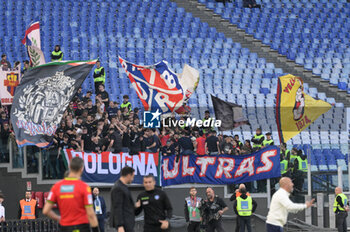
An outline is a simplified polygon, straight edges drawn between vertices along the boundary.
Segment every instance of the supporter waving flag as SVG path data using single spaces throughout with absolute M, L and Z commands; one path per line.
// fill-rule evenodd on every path
M 20 84 L 16 89 L 11 111 L 11 120 L 14 130 L 18 146 L 35 145 L 39 147 L 46 147 L 52 142 L 53 136 L 58 126 L 69 103 L 89 73 L 97 60 L 91 60 L 89 61 L 81 61 L 53 62 L 33 68 L 26 72 Z
M 22 39 L 22 43 L 26 46 L 28 54 L 30 58 L 31 65 L 34 67 L 40 65 L 45 64 L 45 58 L 43 53 L 41 49 L 40 28 L 40 23 L 38 22 L 33 22 L 35 23 L 31 23 L 25 33 L 25 37 Z
M 310 96 L 304 93 L 303 82 L 301 78 L 288 74 L 279 78 L 277 91 L 276 106 L 276 119 L 280 140 L 282 142 L 286 142 L 290 139 L 304 130 L 320 116 L 326 112 L 331 109 L 331 105 L 324 101 L 320 100 L 316 100 Z
M 184 101 L 188 100 L 191 95 L 194 91 L 197 85 L 199 78 L 199 72 L 190 66 L 186 65 L 182 74 L 178 75 L 169 68 L 166 61 L 162 61 L 154 65 L 146 66 L 137 65 L 129 62 L 120 57 L 118 58 L 122 66 L 125 70 L 130 80 L 146 111 L 154 111 L 158 110 L 163 113 L 170 113 L 182 106 Z

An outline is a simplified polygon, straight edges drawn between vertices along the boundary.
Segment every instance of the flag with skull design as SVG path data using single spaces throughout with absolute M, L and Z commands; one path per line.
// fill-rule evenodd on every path
M 54 62 L 35 67 L 26 72 L 20 84 L 16 89 L 11 111 L 11 119 L 17 143 L 19 147 L 30 145 L 35 145 L 39 147 L 47 147 L 52 143 L 53 137 L 66 109 L 80 86 L 81 86 L 95 64 L 96 60 L 78 61 Z

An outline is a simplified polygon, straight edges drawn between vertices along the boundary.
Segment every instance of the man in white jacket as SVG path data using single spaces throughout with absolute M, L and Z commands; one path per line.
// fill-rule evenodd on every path
M 286 224 L 288 215 L 289 212 L 296 213 L 312 206 L 315 200 L 315 199 L 308 201 L 303 204 L 297 204 L 292 202 L 289 198 L 290 194 L 293 190 L 294 185 L 290 178 L 284 177 L 279 180 L 280 188 L 273 196 L 270 205 L 270 209 L 268 213 L 267 218 L 266 224 L 268 232 L 283 232 L 283 226 Z

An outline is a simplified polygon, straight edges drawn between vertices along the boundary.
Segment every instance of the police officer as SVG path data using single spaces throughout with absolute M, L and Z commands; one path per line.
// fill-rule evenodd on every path
M 287 149 L 287 147 L 286 143 L 281 143 L 280 148 L 280 153 L 284 156 L 284 160 L 285 159 L 288 161 L 290 161 L 290 157 L 291 153 L 290 155 L 290 150 Z
M 245 184 L 240 184 L 238 189 L 236 189 L 235 193 L 230 197 L 230 201 L 236 201 L 237 198 L 242 195 L 241 191 L 239 190 L 243 189 L 247 189 L 246 188 Z M 240 223 L 239 219 L 238 214 L 236 214 L 237 216 L 236 223 L 236 227 L 235 232 L 239 232 L 240 231 L 240 227 L 239 223 Z M 248 192 L 245 194 L 248 196 L 250 196 L 250 193 Z M 235 207 L 234 208 L 235 210 Z
M 32 199 L 32 194 L 30 191 L 26 191 L 25 194 L 25 199 L 20 200 L 19 205 L 18 215 L 18 219 L 23 220 L 30 219 L 34 219 L 38 218 L 38 214 L 37 201 L 34 199 Z
M 93 79 L 94 77 L 95 94 L 97 95 L 99 92 L 99 85 L 105 83 L 105 71 L 103 67 L 101 65 L 100 61 L 97 61 L 96 64 L 96 68 L 94 70 Z
M 290 177 L 291 175 L 290 171 L 291 169 L 290 164 L 283 154 L 280 154 L 280 159 L 281 175 L 283 177 Z
M 63 58 L 63 53 L 60 49 L 60 45 L 56 45 L 54 51 L 52 51 L 51 56 L 51 60 L 52 62 L 61 61 Z
M 228 208 L 225 202 L 221 198 L 216 195 L 215 196 L 214 190 L 210 187 L 209 186 L 206 190 L 207 199 L 206 200 L 202 200 L 200 209 L 203 220 L 203 224 L 205 224 L 206 228 L 206 232 L 213 232 L 215 231 L 220 232 L 224 232 L 224 230 L 222 224 L 222 216 L 224 212 L 228 210 Z
M 189 222 L 187 229 L 188 232 L 200 232 L 200 213 L 199 209 L 202 198 L 196 196 L 197 192 L 196 188 L 191 186 L 190 191 L 190 196 L 186 198 L 185 199 L 185 203 L 184 210 L 186 222 Z
M 294 169 L 293 169 L 295 181 L 295 188 L 297 191 L 301 191 L 304 183 L 305 177 L 306 179 L 306 174 L 308 170 L 308 161 L 306 155 L 303 155 L 302 150 L 298 150 L 298 155 L 294 161 Z
M 298 155 L 298 149 L 297 148 L 293 148 L 290 154 L 290 161 L 289 159 L 290 163 L 294 164 L 294 162 Z
M 51 189 L 46 203 L 43 209 L 43 214 L 56 221 L 59 222 L 61 232 L 73 232 L 77 231 L 82 232 L 90 232 L 90 226 L 93 232 L 99 232 L 98 221 L 93 208 L 93 199 L 91 193 L 91 188 L 84 182 L 80 180 L 84 167 L 84 161 L 79 157 L 75 157 L 71 159 L 69 166 L 69 172 L 68 176 L 54 185 Z M 60 216 L 55 213 L 52 209 L 56 202 L 59 206 Z
M 124 95 L 123 98 L 123 102 L 120 107 L 122 112 L 124 112 L 124 109 L 127 108 L 128 110 L 128 116 L 131 111 L 132 110 L 132 106 L 130 102 L 129 101 L 129 97 L 128 95 Z
M 274 142 L 272 138 L 271 137 L 271 133 L 269 132 L 267 133 L 266 134 L 266 138 L 263 142 L 263 147 L 268 147 L 266 146 L 274 145 Z
M 257 207 L 257 203 L 253 200 L 251 196 L 247 195 L 247 191 L 245 188 L 241 188 L 240 191 L 241 195 L 237 197 L 235 202 L 234 203 L 234 210 L 236 214 L 238 217 L 240 228 L 240 232 L 244 232 L 246 226 L 248 232 L 251 232 L 251 217 L 252 213 L 254 213 Z
M 261 128 L 257 128 L 256 130 L 256 134 L 254 136 L 251 140 L 251 141 L 253 144 L 253 149 L 254 151 L 259 150 L 262 146 L 264 139 L 265 139 L 263 133 L 262 135 L 262 130 Z
M 346 218 L 348 215 L 349 208 L 349 204 L 347 196 L 343 193 L 342 194 L 342 190 L 340 187 L 336 187 L 335 189 L 335 193 L 336 197 L 334 201 L 333 208 L 333 210 L 336 215 L 336 227 L 338 230 L 338 232 L 346 232 L 347 230 L 347 223 Z
M 143 182 L 144 187 L 145 191 L 139 194 L 137 198 L 137 201 L 135 205 L 135 215 L 139 215 L 143 209 L 144 211 L 144 232 L 156 232 L 169 231 L 170 226 L 169 221 L 172 216 L 172 207 L 170 201 L 165 192 L 159 189 L 155 188 L 155 181 L 154 176 L 150 175 L 144 177 Z

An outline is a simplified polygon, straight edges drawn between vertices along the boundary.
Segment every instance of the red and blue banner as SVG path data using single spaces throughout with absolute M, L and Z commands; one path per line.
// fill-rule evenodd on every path
M 145 111 L 154 111 L 158 110 L 162 113 L 169 113 L 174 111 L 181 107 L 186 96 L 186 90 L 184 90 L 180 82 L 178 75 L 169 68 L 166 61 L 162 61 L 154 65 L 146 66 L 137 65 L 127 61 L 120 57 L 119 56 L 119 61 L 126 72 L 134 88 L 144 107 Z
M 159 164 L 159 157 L 158 153 L 139 152 L 139 155 L 133 155 L 131 156 L 127 153 L 120 153 L 102 152 L 101 154 L 81 152 L 76 152 L 71 149 L 65 149 L 64 152 L 67 163 L 74 157 L 79 156 L 84 160 L 84 171 L 82 176 L 82 180 L 86 182 L 101 183 L 113 183 L 117 181 L 120 177 L 120 173 L 122 168 L 126 166 L 134 167 L 135 173 L 134 183 L 139 184 L 143 184 L 143 176 L 152 174 L 156 179 L 158 184 L 159 182 L 160 171 Z
M 217 185 L 221 185 L 243 183 L 264 179 L 280 177 L 280 151 L 278 147 L 274 146 L 269 146 L 254 153 L 246 155 L 233 156 L 231 155 L 205 156 L 182 156 L 177 163 L 175 155 L 171 156 L 163 157 L 162 164 L 162 186 L 174 185 L 188 183 L 200 183 Z
M 85 166 L 82 181 L 97 183 L 113 183 L 120 178 L 121 169 L 126 166 L 134 167 L 135 171 L 135 177 L 133 183 L 142 184 L 144 176 L 152 174 L 159 185 L 165 186 L 189 183 L 200 183 L 217 185 L 221 185 L 243 183 L 264 179 L 280 177 L 280 151 L 278 147 L 274 146 L 270 146 L 254 153 L 246 155 L 235 156 L 229 155 L 207 156 L 181 156 L 178 162 L 176 162 L 176 155 L 163 157 L 160 163 L 160 158 L 158 153 L 141 152 L 137 155 L 130 156 L 128 153 L 120 153 L 102 152 L 101 154 L 80 152 L 76 152 L 71 149 L 65 149 L 64 152 L 67 163 L 75 156 L 81 157 L 84 161 Z

